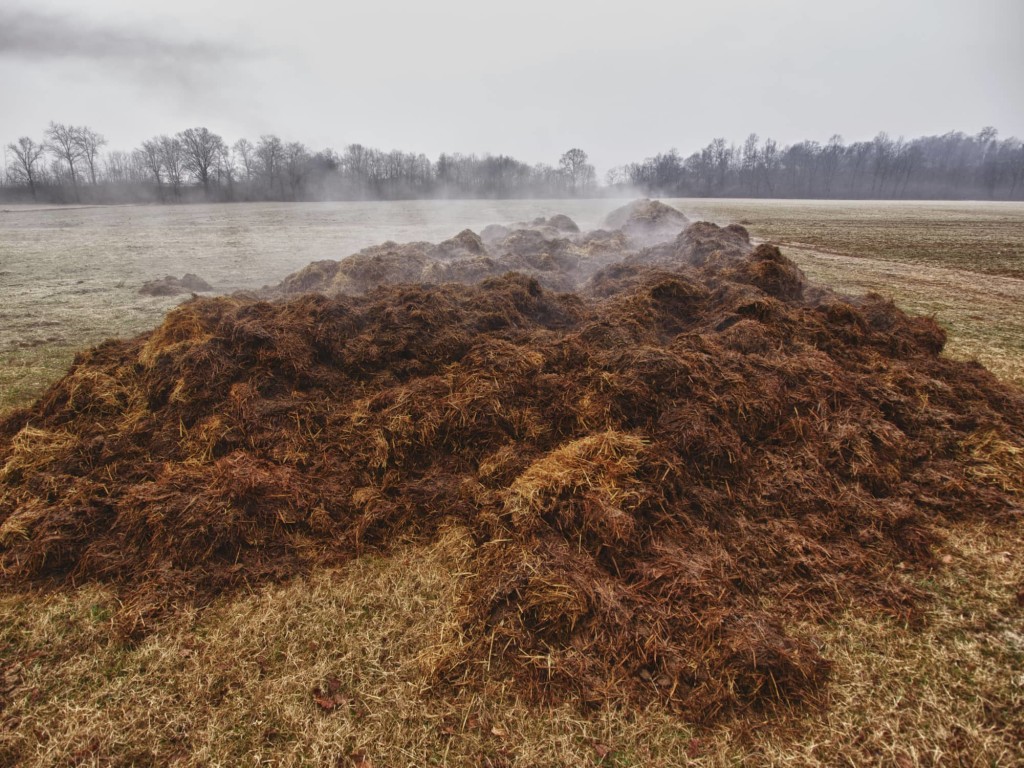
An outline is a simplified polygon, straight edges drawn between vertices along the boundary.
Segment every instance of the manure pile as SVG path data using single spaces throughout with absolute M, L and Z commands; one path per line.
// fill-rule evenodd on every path
M 128 635 L 150 631 L 163 612 L 234 587 L 279 579 L 457 523 L 469 529 L 477 545 L 463 597 L 463 634 L 435 670 L 439 688 L 506 679 L 535 701 L 664 701 L 694 719 L 773 702 L 819 700 L 829 675 L 828 649 L 790 629 L 794 623 L 827 618 L 853 603 L 911 619 L 922 598 L 909 577 L 937 566 L 931 553 L 943 520 L 1016 515 L 1024 498 L 1024 395 L 978 366 L 941 357 L 945 334 L 931 319 L 910 317 L 877 295 L 850 300 L 807 284 L 798 268 L 770 244 L 752 247 L 743 228 L 680 223 L 660 245 L 642 242 L 653 205 L 645 203 L 612 230 L 580 235 L 563 222 L 493 229 L 487 242 L 469 232 L 440 245 L 389 246 L 340 262 L 320 262 L 268 292 L 275 300 L 246 296 L 194 299 L 173 310 L 157 330 L 87 350 L 36 404 L 0 418 L 0 571 L 3 581 L 59 584 L 98 580 L 116 585 L 124 605 L 117 619 Z M 473 262 L 485 264 L 464 283 L 381 285 L 396 268 L 410 279 Z M 491 274 L 517 259 L 534 273 Z M 556 293 L 544 285 L 573 285 L 575 293 Z

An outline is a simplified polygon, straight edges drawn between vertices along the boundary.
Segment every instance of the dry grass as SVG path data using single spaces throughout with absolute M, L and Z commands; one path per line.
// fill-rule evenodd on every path
M 26 404 L 41 393 L 67 370 L 76 350 L 62 344 L 48 344 L 17 349 L 0 354 L 0 411 L 13 406 Z
M 710 730 L 695 729 L 656 706 L 636 713 L 607 707 L 585 718 L 569 708 L 529 709 L 501 688 L 451 698 L 432 695 L 428 668 L 458 639 L 455 599 L 473 548 L 465 533 L 452 528 L 433 547 L 407 545 L 388 558 L 364 556 L 343 569 L 222 601 L 200 613 L 182 613 L 160 633 L 134 646 L 118 644 L 110 622 L 112 593 L 92 586 L 43 595 L 20 592 L 0 596 L 0 648 L 3 660 L 0 763 L 26 765 L 360 765 L 445 765 L 699 765 L 1023 765 L 1024 615 L 1018 594 L 1024 578 L 1024 527 L 953 530 L 941 552 L 950 563 L 924 586 L 935 596 L 922 630 L 851 610 L 832 627 L 809 627 L 837 664 L 828 711 L 781 713 L 764 723 L 727 723 Z

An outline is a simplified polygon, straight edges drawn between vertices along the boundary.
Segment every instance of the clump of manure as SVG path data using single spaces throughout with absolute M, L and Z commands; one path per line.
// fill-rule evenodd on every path
M 189 293 L 211 292 L 214 290 L 212 286 L 200 277 L 191 273 L 186 273 L 181 279 L 170 275 L 158 280 L 147 281 L 139 288 L 138 293 L 142 295 L 157 296 L 174 296 Z

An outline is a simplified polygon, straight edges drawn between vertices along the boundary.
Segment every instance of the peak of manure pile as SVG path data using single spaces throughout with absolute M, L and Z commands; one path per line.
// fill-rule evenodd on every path
M 481 272 L 474 285 L 393 285 L 346 296 L 348 286 L 373 283 L 333 262 L 312 265 L 300 285 L 343 285 L 345 290 L 265 301 L 247 297 L 196 298 L 178 307 L 153 332 L 88 349 L 36 404 L 0 418 L 0 572 L 5 582 L 74 583 L 97 579 L 118 586 L 123 604 L 118 620 L 129 635 L 151 631 L 163 612 L 234 587 L 280 579 L 457 524 L 470 530 L 478 547 L 463 596 L 463 632 L 435 669 L 438 690 L 503 678 L 533 700 L 663 702 L 696 719 L 781 701 L 819 701 L 829 676 L 828 651 L 793 625 L 828 619 L 853 603 L 912 619 L 923 597 L 905 574 L 937 566 L 931 553 L 942 519 L 1011 515 L 1021 506 L 1024 395 L 978 366 L 941 357 L 944 333 L 931 319 L 910 317 L 877 295 L 848 300 L 809 284 L 796 266 L 773 246 L 752 248 L 744 230 L 697 224 L 670 242 L 594 271 L 578 293 L 552 293 L 532 276 Z M 482 239 L 465 232 L 442 246 L 388 244 L 363 252 L 367 264 L 441 267 L 438 248 L 485 260 Z M 611 248 L 623 234 L 605 231 L 569 244 Z M 544 235 L 524 235 L 524 261 L 539 248 Z
M 607 228 L 621 230 L 634 244 L 642 246 L 653 244 L 675 236 L 689 224 L 689 219 L 678 209 L 656 200 L 644 199 L 632 202 L 613 211 L 606 216 L 604 224 Z
M 656 201 L 640 200 L 609 215 L 614 228 L 583 233 L 572 219 L 560 214 L 526 223 L 486 226 L 479 235 L 468 229 L 437 245 L 421 242 L 401 244 L 390 242 L 368 248 L 337 261 L 318 261 L 289 276 L 277 286 L 263 289 L 262 297 L 274 298 L 311 292 L 333 295 L 358 295 L 378 287 L 405 282 L 435 285 L 454 282 L 472 284 L 514 271 L 537 280 L 545 288 L 556 291 L 578 291 L 599 269 L 631 257 L 649 262 L 658 256 L 645 256 L 644 250 L 675 239 L 688 220 L 680 211 Z M 708 224 L 716 230 L 709 238 L 727 249 L 740 231 L 747 251 L 750 241 L 742 227 L 720 228 Z

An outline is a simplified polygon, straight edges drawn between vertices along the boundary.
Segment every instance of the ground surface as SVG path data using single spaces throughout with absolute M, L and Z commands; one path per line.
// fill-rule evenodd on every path
M 946 566 L 920 585 L 932 595 L 924 627 L 909 628 L 852 607 L 835 625 L 813 628 L 837 666 L 828 710 L 776 713 L 764 721 L 740 720 L 701 730 L 655 708 L 636 713 L 605 709 L 585 718 L 570 709 L 532 711 L 501 690 L 454 698 L 432 696 L 426 669 L 456 628 L 452 599 L 472 551 L 463 532 L 452 529 L 431 547 L 410 543 L 388 559 L 367 554 L 346 568 L 294 583 L 224 599 L 200 613 L 187 612 L 134 647 L 117 641 L 111 623 L 113 594 L 96 586 L 48 593 L 0 592 L 0 765 L 256 765 L 710 765 L 759 764 L 1024 765 L 1024 528 L 951 528 L 939 554 Z M 0 312 L 0 408 L 26 400 L 59 374 L 78 346 L 152 325 L 173 301 L 135 297 L 135 282 L 194 271 L 221 288 L 268 284 L 314 258 L 335 257 L 381 239 L 439 239 L 463 226 L 564 211 L 591 227 L 612 203 L 530 203 L 465 205 L 437 224 L 415 205 L 401 214 L 362 207 L 361 242 L 344 240 L 328 208 L 174 211 L 164 226 L 150 219 L 125 238 L 124 212 L 49 212 L 14 223 L 0 214 Z M 877 289 L 912 311 L 934 314 L 950 331 L 949 353 L 979 359 L 1004 377 L 1024 384 L 1024 206 L 1005 204 L 809 203 L 734 201 L 677 201 L 679 208 L 719 222 L 744 221 L 754 236 L 779 242 L 813 279 L 852 293 Z M 234 226 L 236 244 L 175 257 L 184 242 L 216 243 Z M 123 260 L 141 237 L 164 258 Z M 254 254 L 246 263 L 228 264 L 228 258 L 248 247 Z M 277 221 L 261 234 L 254 229 L 260 221 Z M 118 270 L 125 285 L 107 285 Z M 385 234 L 389 217 L 398 233 Z

